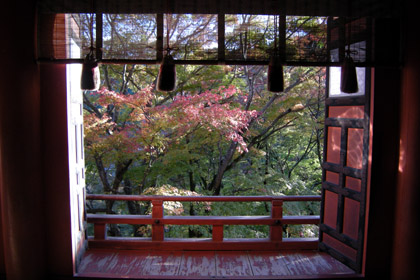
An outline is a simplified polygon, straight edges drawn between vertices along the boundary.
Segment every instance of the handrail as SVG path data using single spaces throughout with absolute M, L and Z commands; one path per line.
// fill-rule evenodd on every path
M 199 250 L 207 249 L 216 250 L 268 250 L 284 248 L 299 249 L 317 249 L 318 240 L 305 238 L 289 239 L 282 239 L 283 225 L 290 224 L 320 224 L 319 216 L 283 216 L 283 202 L 306 201 L 321 201 L 321 196 L 159 196 L 129 195 L 98 195 L 88 194 L 85 199 L 90 200 L 147 201 L 151 201 L 152 215 L 123 215 L 87 214 L 87 222 L 94 224 L 94 238 L 89 240 L 89 246 L 145 249 L 160 249 Z M 271 216 L 164 216 L 163 201 L 216 202 L 247 202 L 260 201 L 271 202 Z M 164 225 L 212 225 L 212 239 L 176 239 L 164 237 Z M 240 239 L 230 240 L 223 237 L 223 225 L 268 225 L 270 229 L 270 237 L 266 239 Z M 110 238 L 106 236 L 106 224 L 147 224 L 152 225 L 152 238 Z
M 318 195 L 296 196 L 171 196 L 149 195 L 121 195 L 99 194 L 87 194 L 85 199 L 92 200 L 108 200 L 131 201 L 150 201 L 154 200 L 173 201 L 197 201 L 201 202 L 205 201 L 212 202 L 240 202 L 263 201 L 281 200 L 284 201 L 320 201 L 322 197 Z

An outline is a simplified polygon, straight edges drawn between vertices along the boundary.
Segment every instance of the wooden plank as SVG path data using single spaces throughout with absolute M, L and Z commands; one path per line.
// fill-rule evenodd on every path
M 358 119 L 338 118 L 326 118 L 324 123 L 325 123 L 326 126 L 340 127 L 347 128 L 349 127 L 354 128 L 363 128 L 364 126 L 364 120 L 362 119 Z
M 161 252 L 158 254 L 152 254 L 148 256 L 148 261 L 147 265 L 143 268 L 142 275 L 149 276 L 173 276 L 178 274 L 179 269 L 181 262 L 182 256 L 182 252 L 178 251 L 179 252 Z
M 216 259 L 215 252 L 204 251 L 197 251 L 199 252 L 192 251 L 184 252 L 178 273 L 179 276 L 210 277 L 216 277 Z
M 249 253 L 249 259 L 253 272 L 254 276 L 287 276 L 292 275 L 286 266 L 285 257 L 282 253 L 269 251 L 267 252 L 255 252 Z
M 344 105 L 348 106 L 355 105 L 353 106 L 361 105 L 365 105 L 366 96 L 349 96 L 344 97 L 340 96 L 341 97 L 330 97 L 325 100 L 325 104 L 328 106 L 337 106 Z
M 128 278 L 137 279 L 141 278 L 152 279 L 208 279 L 220 278 L 245 279 L 316 279 L 358 277 L 353 271 L 327 254 L 316 251 L 283 251 L 282 253 L 274 251 L 262 252 L 220 252 L 216 255 L 215 251 L 198 251 L 170 252 L 126 250 L 101 250 L 89 249 L 83 256 L 76 275 L 78 277 L 95 277 L 99 279 L 110 278 Z
M 229 252 L 223 251 L 225 252 L 216 252 L 216 269 L 217 277 L 234 277 L 253 276 L 252 270 L 246 253 L 234 252 Z
M 286 254 L 285 257 L 287 267 L 293 275 L 327 275 L 350 274 L 355 272 L 343 264 L 339 262 L 330 256 L 324 253 L 321 256 L 319 253 L 309 252 L 298 252 L 291 254 Z
M 346 197 L 350 198 L 359 202 L 361 201 L 361 193 L 352 189 L 343 187 L 340 187 L 339 185 L 331 183 L 331 182 L 324 181 L 321 186 L 325 189 L 341 195 Z
M 312 273 L 312 275 L 323 274 L 335 274 L 354 273 L 354 271 L 348 267 L 326 253 L 316 252 L 317 253 L 312 252 L 308 252 L 300 251 L 299 254 L 300 258 L 302 259 L 304 263 Z
M 149 252 L 129 251 L 120 251 L 98 250 L 90 251 L 90 250 L 85 253 L 79 266 L 78 267 L 78 272 L 89 273 L 100 273 L 103 275 L 117 275 L 126 276 L 141 275 L 143 267 L 146 267 L 149 263 L 148 259 L 149 255 Z

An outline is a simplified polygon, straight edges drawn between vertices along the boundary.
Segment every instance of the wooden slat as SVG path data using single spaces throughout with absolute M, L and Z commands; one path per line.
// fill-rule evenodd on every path
M 286 265 L 288 269 L 292 275 L 327 275 L 329 272 L 334 271 L 337 273 L 352 273 L 353 271 L 349 268 L 344 266 L 340 263 L 332 258 L 328 258 L 322 257 L 319 253 L 305 252 L 297 252 L 295 253 L 285 254 L 284 257 Z
M 203 251 L 187 251 L 181 252 L 122 250 L 103 250 L 89 249 L 84 255 L 78 268 L 76 277 L 96 277 L 100 279 L 108 278 L 153 279 L 220 279 L 224 278 L 233 279 L 317 279 L 358 277 L 352 270 L 325 253 L 320 253 L 316 251 L 284 251 L 280 252 L 272 251 L 245 252 L 247 251 L 225 252 Z
M 343 173 L 343 175 L 348 176 L 355 178 L 360 179 L 362 178 L 362 174 L 364 174 L 362 170 L 354 168 L 344 166 L 344 167 L 339 164 L 337 164 L 329 162 L 323 162 L 321 167 L 327 171 L 329 171 L 337 173 Z
M 215 252 L 209 251 L 201 252 L 203 251 L 183 251 L 183 256 L 178 273 L 179 276 L 188 277 L 217 277 L 216 266 L 216 257 Z
M 353 190 L 348 188 L 344 188 L 332 183 L 325 181 L 322 183 L 322 187 L 325 189 L 344 196 L 360 202 L 361 198 L 361 196 L 360 192 L 356 191 Z
M 325 103 L 326 107 L 331 106 L 338 106 L 343 105 L 347 106 L 360 105 L 365 105 L 366 97 L 364 96 L 353 96 L 343 97 L 339 96 L 341 97 L 330 97 L 325 100 Z
M 177 275 L 180 267 L 182 256 L 182 252 L 165 252 L 167 253 L 162 252 L 161 254 L 157 255 L 149 255 L 148 257 L 149 263 L 142 269 L 142 274 L 146 275 L 155 276 L 168 276 Z
M 362 119 L 357 119 L 337 118 L 326 118 L 325 121 L 325 125 L 328 126 L 349 128 L 364 128 L 364 120 Z
M 223 277 L 229 277 L 234 276 L 236 277 L 253 276 L 252 270 L 246 253 L 229 252 L 223 251 L 225 252 L 216 252 L 216 265 L 217 275 Z
M 253 252 L 249 254 L 249 259 L 253 272 L 254 276 L 291 276 L 292 274 L 287 267 L 287 263 L 284 255 L 279 252 L 266 251 L 268 252 Z

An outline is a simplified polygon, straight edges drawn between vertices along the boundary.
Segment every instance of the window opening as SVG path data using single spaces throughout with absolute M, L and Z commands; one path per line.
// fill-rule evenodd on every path
M 155 56 L 159 58 L 159 42 L 150 38 L 163 22 L 158 15 L 146 16 L 143 20 L 149 20 L 148 38 L 144 39 L 122 28 L 128 20 L 134 25 L 138 24 L 136 17 L 103 16 L 104 29 L 99 33 L 103 34 L 104 58 L 110 53 L 113 60 L 117 56 L 133 58 L 134 64 L 102 64 L 103 88 L 98 91 L 83 91 L 83 98 L 85 117 L 85 151 L 76 153 L 86 160 L 86 169 L 78 173 L 86 176 L 88 192 L 133 195 L 232 195 L 240 193 L 244 195 L 277 195 L 318 194 L 321 175 L 324 108 L 326 79 L 334 80 L 336 71 L 311 64 L 318 63 L 323 53 L 329 50 L 333 62 L 339 51 L 325 48 L 326 29 L 310 27 L 305 31 L 303 25 L 324 24 L 327 19 L 287 17 L 288 55 L 294 48 L 295 54 L 304 53 L 295 61 L 304 60 L 304 66 L 290 65 L 285 67 L 286 81 L 285 92 L 280 94 L 270 93 L 265 90 L 266 68 L 260 64 L 265 54 L 258 57 L 262 37 L 256 35 L 252 41 L 251 33 L 270 30 L 254 28 L 238 19 L 224 18 L 225 27 L 221 28 L 214 20 L 221 17 L 201 15 L 195 18 L 214 32 L 223 30 L 224 42 L 233 42 L 239 37 L 237 48 L 224 44 L 226 60 L 231 52 L 240 51 L 244 60 L 248 59 L 248 49 L 257 63 L 224 66 L 184 64 L 177 66 L 181 84 L 175 93 L 158 93 L 153 86 L 158 68 L 151 63 L 137 64 L 137 61 L 152 60 L 152 52 L 142 55 L 127 53 L 134 45 L 129 44 L 129 39 L 141 40 L 146 49 L 154 49 Z M 129 202 L 87 200 L 87 211 L 93 213 L 146 215 L 150 213 L 153 201 Z M 165 215 L 174 216 L 187 213 L 193 216 L 201 212 L 205 215 L 226 210 L 228 206 L 217 207 L 215 202 L 199 203 L 167 201 L 164 205 Z M 113 236 L 149 236 L 155 225 L 120 226 L 110 222 L 106 231 Z M 284 224 L 280 233 L 283 237 L 317 237 L 318 229 L 311 226 L 298 226 Z M 299 216 L 319 213 L 319 205 L 298 202 L 284 207 L 283 213 Z M 181 24 L 179 29 L 172 34 L 179 42 L 188 42 L 184 46 L 183 61 L 200 58 L 201 54 L 186 50 L 192 30 Z M 71 15 L 69 29 L 79 31 L 71 41 L 83 54 L 83 35 L 81 22 L 89 17 Z M 258 211 L 266 215 L 275 207 L 263 201 L 255 201 L 249 206 L 239 207 L 237 203 L 229 210 Z M 217 44 L 208 42 L 215 39 L 214 35 L 203 36 L 197 40 L 197 46 L 219 57 L 221 51 L 213 49 Z M 271 229 L 260 226 L 250 228 L 243 236 L 265 237 L 271 235 Z M 205 226 L 188 226 L 188 237 L 208 236 L 210 229 Z M 354 229 L 348 226 L 355 220 L 344 211 L 343 221 L 338 222 L 348 236 L 355 237 Z M 162 226 L 162 237 L 178 230 L 183 238 L 187 233 L 184 226 Z M 366 69 L 360 67 L 359 94 L 365 94 Z M 356 208 L 353 200 L 343 198 L 344 202 L 334 210 Z M 218 231 L 221 239 L 243 226 L 233 226 Z M 317 36 L 316 43 L 302 45 L 303 51 L 299 51 L 300 42 Z M 325 194 L 326 201 L 340 199 L 329 189 Z M 329 97 L 341 96 L 330 82 Z M 335 215 L 325 217 L 327 224 L 342 219 Z M 361 179 L 358 174 L 344 173 L 348 178 Z M 120 39 L 119 47 L 114 46 L 113 36 Z M 335 234 L 324 238 L 334 244 Z M 235 25 L 229 26 L 231 22 L 241 25 L 235 34 Z M 344 143 L 340 131 L 336 139 Z M 193 19 L 179 16 L 177 21 Z M 348 137 L 358 137 L 356 133 L 349 133 Z M 343 161 L 340 154 L 336 162 Z M 330 129 L 338 129 L 329 123 Z M 75 128 L 76 139 L 79 130 Z M 360 252 L 352 252 L 351 257 Z M 266 47 L 271 46 L 268 39 Z M 270 24 L 268 16 L 265 21 Z

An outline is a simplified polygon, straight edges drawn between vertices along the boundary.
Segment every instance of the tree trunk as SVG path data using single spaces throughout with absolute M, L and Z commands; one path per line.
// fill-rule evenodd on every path
M 220 195 L 220 193 L 222 186 L 222 181 L 225 171 L 226 171 L 229 164 L 232 160 L 233 156 L 238 144 L 234 142 L 232 142 L 225 156 L 221 162 L 219 164 L 218 171 L 214 177 L 208 188 L 210 190 L 213 192 L 213 195 Z

